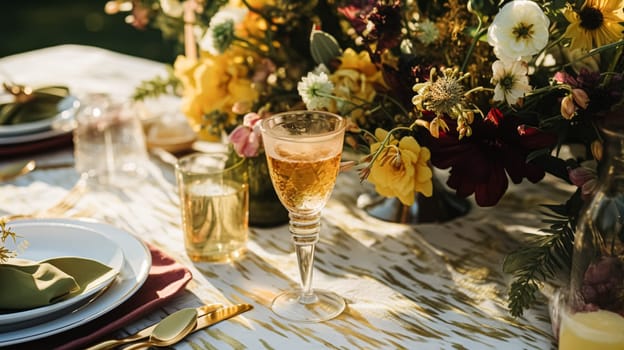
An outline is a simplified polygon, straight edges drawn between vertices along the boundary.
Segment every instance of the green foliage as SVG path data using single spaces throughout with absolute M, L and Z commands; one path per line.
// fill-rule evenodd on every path
M 142 81 L 135 89 L 132 98 L 137 101 L 141 101 L 148 98 L 154 98 L 163 95 L 176 95 L 180 87 L 180 82 L 174 75 L 172 67 L 168 66 L 167 70 L 168 72 L 167 76 L 163 77 L 161 76 L 157 76 L 151 79 Z
M 576 223 L 576 216 L 570 215 L 578 205 L 580 195 L 578 191 L 568 202 L 562 205 L 543 206 L 551 212 L 543 213 L 547 218 L 543 222 L 550 225 L 548 228 L 540 230 L 541 234 L 534 236 L 527 245 L 509 254 L 504 261 L 503 268 L 504 272 L 514 275 L 514 279 L 510 286 L 509 293 L 508 306 L 511 314 L 516 317 L 522 315 L 524 310 L 532 306 L 536 300 L 540 287 L 546 282 L 554 282 L 569 274 L 572 258 L 574 235 L 574 230 Z

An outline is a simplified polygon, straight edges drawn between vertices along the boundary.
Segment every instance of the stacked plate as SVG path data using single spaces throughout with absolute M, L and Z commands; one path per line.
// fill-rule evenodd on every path
M 151 256 L 149 250 L 142 241 L 129 233 L 106 224 L 64 219 L 35 219 L 31 220 L 17 220 L 9 223 L 10 228 L 19 235 L 18 241 L 27 240 L 27 247 L 18 253 L 19 258 L 37 261 L 53 257 L 73 256 L 91 259 L 107 265 L 118 271 L 116 275 L 88 288 L 80 294 L 64 301 L 41 307 L 17 312 L 0 312 L 0 347 L 30 341 L 69 330 L 99 317 L 110 311 L 125 301 L 138 291 L 147 278 L 151 264 Z
M 57 106 L 57 113 L 44 119 L 33 118 L 35 121 L 27 121 L 8 124 L 0 124 L 0 155 L 15 155 L 34 151 L 68 143 L 71 139 L 72 121 L 79 104 L 78 99 L 70 95 L 61 99 Z

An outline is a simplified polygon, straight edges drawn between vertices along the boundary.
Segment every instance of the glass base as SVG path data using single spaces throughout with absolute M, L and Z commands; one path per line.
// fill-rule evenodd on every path
M 344 299 L 335 293 L 325 290 L 314 289 L 312 299 L 307 303 L 302 300 L 302 291 L 298 289 L 283 292 L 276 296 L 272 303 L 271 308 L 274 313 L 281 317 L 290 321 L 311 323 L 320 322 L 332 319 L 338 316 L 344 311 L 346 304 Z
M 203 251 L 192 250 L 187 248 L 186 252 L 190 259 L 194 262 L 224 263 L 228 263 L 236 261 L 242 258 L 245 254 L 247 249 L 244 244 L 240 247 L 232 250 L 230 246 L 229 249 L 225 249 L 214 251 L 207 253 Z

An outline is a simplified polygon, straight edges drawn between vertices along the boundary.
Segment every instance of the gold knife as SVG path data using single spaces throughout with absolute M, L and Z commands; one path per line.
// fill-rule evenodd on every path
M 250 310 L 254 307 L 250 304 L 237 304 L 232 306 L 222 307 L 213 312 L 204 315 L 197 318 L 197 322 L 195 327 L 191 333 L 193 333 L 199 330 L 206 328 L 215 324 L 233 317 Z
M 93 345 L 85 350 L 101 350 L 112 349 L 117 347 L 121 345 L 129 343 L 148 338 L 158 323 L 156 323 L 134 334 L 124 338 L 120 339 L 109 340 Z M 223 308 L 223 304 L 209 304 L 197 308 L 197 312 L 200 317 L 204 317 L 209 316 L 214 313 Z

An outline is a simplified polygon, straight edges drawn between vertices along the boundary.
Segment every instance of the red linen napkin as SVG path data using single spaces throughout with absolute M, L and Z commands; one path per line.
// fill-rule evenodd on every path
M 88 323 L 68 331 L 30 342 L 16 345 L 14 349 L 46 349 L 67 350 L 83 348 L 99 340 L 104 340 L 105 336 L 119 329 L 161 306 L 174 296 L 183 290 L 186 285 L 192 278 L 190 271 L 154 246 L 148 245 L 152 258 L 152 264 L 147 278 L 142 287 L 129 299 L 110 312 Z

